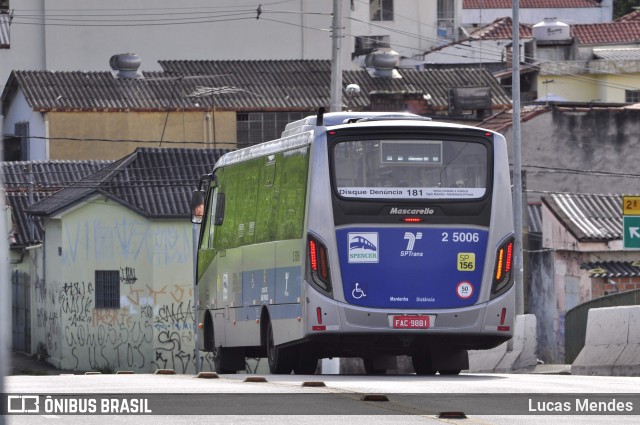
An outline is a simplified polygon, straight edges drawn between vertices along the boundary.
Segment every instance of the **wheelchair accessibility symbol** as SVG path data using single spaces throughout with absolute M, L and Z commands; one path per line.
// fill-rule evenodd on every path
M 352 297 L 355 299 L 360 299 L 364 297 L 366 297 L 366 293 L 360 288 L 359 283 L 355 282 L 355 287 L 352 291 Z

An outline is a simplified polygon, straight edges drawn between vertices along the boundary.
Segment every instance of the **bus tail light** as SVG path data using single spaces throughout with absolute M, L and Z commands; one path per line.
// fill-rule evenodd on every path
M 514 238 L 510 237 L 507 241 L 500 246 L 496 252 L 496 259 L 493 278 L 492 291 L 492 296 L 496 296 L 507 290 L 513 283 L 512 269 L 513 261 Z
M 330 293 L 332 290 L 330 275 L 330 269 L 327 249 L 325 245 L 312 236 L 308 236 L 308 243 L 309 267 L 310 278 L 310 282 L 314 284 L 317 288 L 322 290 L 323 292 Z

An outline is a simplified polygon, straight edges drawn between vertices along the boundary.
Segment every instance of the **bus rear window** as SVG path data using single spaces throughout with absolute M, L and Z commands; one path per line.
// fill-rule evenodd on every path
M 475 199 L 483 197 L 487 190 L 488 159 L 487 148 L 484 144 L 476 142 L 444 140 L 396 139 L 345 141 L 336 144 L 333 149 L 333 179 L 338 196 L 346 198 L 387 199 Z

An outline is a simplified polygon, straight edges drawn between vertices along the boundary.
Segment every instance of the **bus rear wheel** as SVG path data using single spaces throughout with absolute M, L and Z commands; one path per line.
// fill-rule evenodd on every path
M 291 374 L 293 367 L 293 358 L 291 350 L 284 348 L 275 346 L 274 342 L 273 329 L 271 322 L 269 321 L 267 332 L 267 339 L 266 344 L 267 358 L 270 371 L 273 374 Z

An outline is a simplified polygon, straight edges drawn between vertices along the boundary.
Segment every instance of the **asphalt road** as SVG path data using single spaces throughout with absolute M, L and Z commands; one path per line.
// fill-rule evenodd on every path
M 39 412 L 27 415 L 12 415 L 7 417 L 7 424 L 57 423 L 87 425 L 102 424 L 108 417 L 109 423 L 155 424 L 162 423 L 180 424 L 211 423 L 213 419 L 216 424 L 282 423 L 309 424 L 344 423 L 355 424 L 422 424 L 441 423 L 490 424 L 635 424 L 640 422 L 640 379 L 631 377 L 598 377 L 546 374 L 462 374 L 458 376 L 436 376 L 394 375 L 383 376 L 295 375 L 223 375 L 216 379 L 207 379 L 186 375 L 137 374 L 133 375 L 24 375 L 10 376 L 5 379 L 6 391 L 13 397 L 26 394 L 38 395 Z M 94 407 L 91 415 L 68 415 L 73 403 L 77 412 Z M 20 410 L 22 399 L 12 398 L 14 409 Z M 142 414 L 132 414 L 134 405 Z

